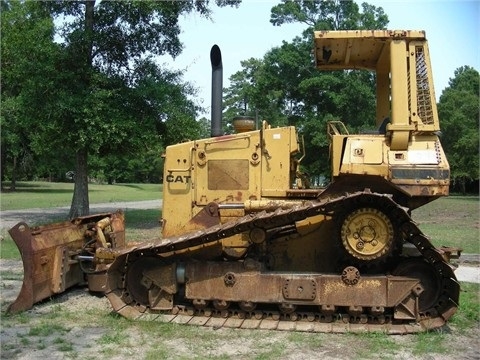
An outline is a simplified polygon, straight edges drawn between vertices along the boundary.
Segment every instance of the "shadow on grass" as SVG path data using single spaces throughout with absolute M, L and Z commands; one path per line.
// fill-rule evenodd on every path
M 151 191 L 152 185 L 153 187 L 157 187 L 157 186 L 161 189 L 163 184 L 155 183 L 135 184 L 119 183 L 111 186 L 119 186 L 127 188 L 127 187 L 130 188 L 143 191 Z
M 37 193 L 39 194 L 72 193 L 73 189 L 73 183 L 52 183 L 40 182 L 36 183 L 32 182 L 17 182 L 14 190 L 10 190 L 11 182 L 2 182 L 2 193 Z
M 126 228 L 133 229 L 142 229 L 147 230 L 149 229 L 160 228 L 159 221 L 161 217 L 161 211 L 158 209 L 149 209 L 145 210 L 141 209 L 126 209 L 125 214 L 125 224 Z
M 44 188 L 31 189 L 27 188 L 18 188 L 17 186 L 16 190 L 9 192 L 20 193 L 27 193 L 48 194 L 60 194 L 69 193 L 71 194 L 73 190 L 71 189 L 64 189 Z
M 8 188 L 4 188 L 1 193 L 16 193 L 21 194 L 19 193 L 42 194 L 73 194 L 73 188 L 47 188 L 39 186 L 29 186 L 29 185 L 25 187 L 21 186 L 17 186 L 14 191 Z M 96 189 L 89 188 L 88 192 L 91 193 L 101 191 Z
M 467 201 L 472 202 L 479 202 L 479 196 L 477 195 L 467 195 L 455 194 L 451 194 L 450 193 L 449 198 L 457 200 Z
M 123 187 L 127 187 L 140 190 L 144 190 L 141 186 L 134 184 L 116 184 L 119 185 Z
M 25 222 L 28 226 L 32 228 L 38 226 L 59 222 L 69 221 L 68 217 L 69 209 L 56 208 L 51 210 L 43 212 L 30 210 L 23 210 L 7 212 L 2 212 L 1 217 L 2 228 L 3 227 L 7 229 L 14 226 L 17 222 Z
M 25 188 L 35 188 L 42 187 L 45 185 L 38 183 L 29 183 L 17 182 L 16 185 L 16 189 Z M 2 182 L 2 186 L 6 188 L 8 188 L 11 186 L 11 182 L 7 182 Z

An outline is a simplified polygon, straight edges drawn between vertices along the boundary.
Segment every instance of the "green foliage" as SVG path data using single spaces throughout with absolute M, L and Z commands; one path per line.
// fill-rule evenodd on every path
M 14 1 L 10 2 L 2 2 L 1 23 L 1 48 L 2 62 L 1 113 L 0 117 L 1 127 L 1 170 L 2 180 L 8 172 L 9 178 L 15 181 L 16 177 L 26 173 L 35 165 L 35 152 L 38 148 L 38 144 L 31 135 L 36 133 L 40 122 L 44 119 L 39 115 L 46 109 L 44 105 L 51 99 L 52 88 L 56 85 L 53 79 L 58 77 L 58 72 L 55 66 L 55 61 L 60 53 L 59 46 L 53 42 L 54 30 L 53 20 L 49 17 L 37 2 L 25 2 Z M 44 114 L 48 118 L 51 114 L 51 108 Z M 35 59 L 35 66 L 32 66 L 31 59 Z M 50 139 L 45 139 L 47 144 Z
M 362 3 L 362 13 L 356 2 L 350 1 L 333 0 L 319 1 L 301 0 L 303 1 L 282 0 L 280 4 L 273 7 L 271 11 L 271 17 L 270 22 L 274 25 L 279 26 L 285 23 L 299 22 L 303 23 L 316 30 L 340 30 L 363 29 L 384 29 L 388 23 L 388 17 L 384 13 L 382 8 L 373 6 L 366 3 Z
M 465 186 L 466 182 L 479 179 L 479 126 L 480 110 L 479 106 L 480 100 L 479 94 L 480 84 L 480 77 L 478 71 L 468 65 L 455 70 L 455 77 L 450 79 L 449 85 L 442 93 L 438 106 L 439 117 L 442 129 L 442 143 L 451 167 L 451 177 L 454 183 L 460 183 L 460 189 L 465 193 Z

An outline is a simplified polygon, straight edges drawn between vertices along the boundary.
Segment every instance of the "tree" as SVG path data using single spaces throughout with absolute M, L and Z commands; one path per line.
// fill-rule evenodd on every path
M 243 69 L 231 77 L 231 85 L 228 90 L 225 102 L 229 119 L 236 114 L 249 115 L 258 114 L 276 126 L 295 125 L 304 136 L 307 155 L 302 163 L 307 172 L 313 175 L 326 175 L 330 172 L 328 168 L 328 139 L 326 133 L 326 121 L 340 119 L 346 122 L 347 127 L 354 131 L 372 126 L 375 112 L 375 75 L 366 71 L 350 71 L 320 72 L 315 69 L 311 59 L 312 36 L 314 30 L 367 29 L 385 29 L 388 23 L 388 18 L 384 13 L 382 8 L 363 3 L 361 12 L 358 5 L 352 1 L 297 1 L 285 0 L 272 8 L 270 21 L 275 27 L 286 23 L 297 22 L 306 24 L 306 30 L 290 42 L 283 41 L 281 45 L 268 51 L 262 59 L 250 59 L 241 63 Z
M 39 153 L 48 143 L 50 148 L 75 157 L 75 184 L 70 213 L 70 217 L 89 214 L 88 184 L 88 156 L 105 156 L 129 150 L 141 149 L 147 144 L 158 139 L 159 131 L 171 128 L 167 123 L 176 121 L 191 122 L 195 114 L 195 105 L 185 99 L 193 90 L 180 84 L 178 75 L 161 70 L 154 60 L 155 56 L 169 54 L 174 57 L 182 51 L 182 45 L 178 37 L 180 30 L 177 18 L 182 14 L 195 11 L 206 17 L 210 16 L 209 1 L 101 1 L 87 0 L 74 2 L 56 1 L 34 2 L 4 2 L 10 6 L 28 7 L 28 12 L 32 13 L 32 8 L 43 16 L 37 19 L 53 24 L 53 19 L 63 20 L 62 26 L 44 39 L 56 53 L 45 62 L 55 71 L 44 73 L 43 81 L 28 81 L 24 78 L 22 84 L 24 92 L 37 90 L 25 105 L 36 111 L 36 117 L 30 117 L 27 123 L 36 130 L 30 132 L 32 142 Z M 239 0 L 216 0 L 218 6 L 238 5 Z M 180 103 L 175 113 L 164 111 L 164 105 L 171 104 L 170 110 Z M 53 42 L 53 34 L 62 39 L 59 44 Z M 19 59 L 12 53 L 12 63 Z M 172 91 L 172 87 L 179 87 L 181 91 Z M 169 142 L 174 136 L 167 137 L 164 141 Z M 24 18 L 29 19 L 30 14 L 26 13 Z
M 474 181 L 478 182 L 479 176 L 479 123 L 480 113 L 479 106 L 480 100 L 479 96 L 480 82 L 479 72 L 470 66 L 464 66 L 455 70 L 454 77 L 450 79 L 448 87 L 443 91 L 438 103 L 438 111 L 442 129 L 442 144 L 448 158 L 451 170 L 451 176 L 453 183 L 459 186 L 462 193 L 466 193 L 466 185 Z
M 11 181 L 11 189 L 15 190 L 15 182 L 19 175 L 33 165 L 35 161 L 35 149 L 39 144 L 32 140 L 30 135 L 36 131 L 38 121 L 45 112 L 45 104 L 48 100 L 57 76 L 55 61 L 59 56 L 59 47 L 53 42 L 54 34 L 54 22 L 36 2 L 11 2 L 1 1 L 1 57 L 2 61 L 1 112 L 0 118 L 1 124 L 1 176 L 2 182 L 7 175 Z M 49 139 L 45 139 L 45 143 L 49 144 Z M 31 63 L 35 58 L 35 65 Z
M 271 8 L 271 17 L 270 21 L 274 26 L 279 26 L 285 23 L 299 22 L 308 26 L 307 31 L 308 36 L 311 29 L 320 30 L 340 30 L 363 29 L 385 29 L 388 23 L 388 18 L 381 7 L 376 7 L 367 3 L 362 3 L 362 13 L 355 1 L 345 0 L 303 0 L 299 1 L 287 0 L 282 0 L 280 4 Z

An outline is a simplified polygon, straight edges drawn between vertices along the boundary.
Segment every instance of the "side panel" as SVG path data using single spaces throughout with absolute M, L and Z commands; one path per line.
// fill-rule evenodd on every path
M 340 169 L 340 174 L 348 174 L 371 175 L 386 177 L 388 176 L 387 157 L 388 146 L 385 143 L 385 137 L 380 135 L 351 135 L 346 138 Z
M 193 157 L 195 146 L 194 142 L 188 142 L 167 147 L 166 152 L 164 167 L 162 222 L 162 233 L 164 237 L 176 235 L 186 224 L 192 216 L 193 186 L 195 169 L 193 165 Z
M 295 129 L 292 127 L 279 128 L 265 129 L 263 136 L 262 173 L 262 196 L 267 197 L 285 197 L 288 190 L 292 188 L 293 180 L 293 174 L 295 174 L 295 169 L 292 169 L 293 163 L 290 157 L 299 151 L 299 147 Z
M 225 203 L 242 204 L 249 200 L 258 200 L 260 196 L 261 165 L 260 136 L 260 130 L 232 135 L 229 135 L 195 141 L 167 147 L 164 172 L 163 217 L 163 237 L 173 236 L 192 231 L 201 227 L 210 226 L 219 221 L 217 212 L 206 206 L 211 203 L 221 204 Z
M 163 217 L 163 237 L 172 236 L 192 231 L 206 225 L 211 226 L 226 211 L 222 210 L 218 213 L 205 206 L 213 203 L 231 206 L 243 209 L 245 203 L 271 197 L 285 198 L 293 183 L 296 169 L 293 156 L 300 151 L 295 127 L 283 127 L 281 128 L 266 128 L 261 130 L 228 135 L 175 145 L 167 147 L 164 172 Z M 215 220 L 209 217 L 214 214 Z M 241 210 L 240 217 L 245 213 Z
M 383 178 L 409 197 L 428 198 L 448 195 L 449 179 L 449 165 L 437 135 L 413 135 L 405 150 L 391 150 L 389 141 L 380 135 L 351 135 L 349 136 L 334 136 L 332 141 L 335 160 L 339 158 L 338 152 L 341 152 L 341 164 L 333 163 L 335 167 L 333 171 L 334 178 L 343 177 L 351 175 L 376 176 Z
M 392 183 L 406 193 L 413 197 L 432 197 L 445 196 L 449 194 L 450 172 L 449 165 L 439 140 L 437 136 L 419 135 L 413 137 L 407 151 L 390 151 L 388 156 L 389 158 L 389 178 Z
M 260 140 L 260 130 L 198 141 L 196 145 L 195 161 L 194 166 L 196 170 L 195 176 L 194 205 L 198 207 L 207 205 L 212 202 L 221 203 L 243 203 L 248 200 L 257 200 L 260 195 Z

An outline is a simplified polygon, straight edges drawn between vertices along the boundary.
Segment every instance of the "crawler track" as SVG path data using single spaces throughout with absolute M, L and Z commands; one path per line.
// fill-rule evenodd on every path
M 393 334 L 412 333 L 440 327 L 454 314 L 458 306 L 459 286 L 452 269 L 444 260 L 440 251 L 435 248 L 412 220 L 406 211 L 392 200 L 391 196 L 362 191 L 331 199 L 325 199 L 287 210 L 281 210 L 251 214 L 234 221 L 181 236 L 144 244 L 124 251 L 118 254 L 108 271 L 106 294 L 116 312 L 127 318 L 189 324 L 203 326 L 318 332 L 328 332 L 337 333 L 361 331 L 380 331 Z M 167 261 L 175 261 L 176 254 L 190 248 L 212 244 L 230 236 L 257 228 L 269 230 L 288 225 L 316 215 L 325 215 L 334 217 L 347 207 L 357 204 L 375 204 L 386 210 L 394 221 L 396 229 L 400 231 L 404 240 L 414 245 L 421 255 L 423 267 L 427 269 L 428 276 L 432 275 L 437 280 L 432 283 L 420 279 L 428 294 L 428 299 L 414 321 L 394 319 L 392 308 L 379 313 L 365 312 L 352 315 L 340 306 L 333 311 L 323 311 L 317 306 L 302 306 L 290 313 L 280 311 L 269 304 L 261 304 L 251 312 L 235 303 L 227 309 L 194 306 L 186 299 L 178 301 L 177 296 L 171 309 L 167 311 L 154 311 L 129 291 L 127 274 L 132 263 L 143 257 L 160 257 Z M 410 265 L 408 260 L 395 276 L 410 276 Z M 412 261 L 418 261 L 418 256 Z M 393 275 L 388 273 L 382 275 Z

